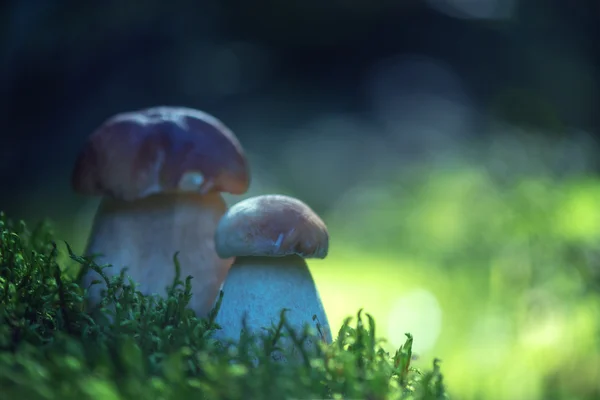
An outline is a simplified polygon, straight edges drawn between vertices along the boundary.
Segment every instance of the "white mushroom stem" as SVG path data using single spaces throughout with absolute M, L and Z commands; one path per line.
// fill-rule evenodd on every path
M 102 200 L 95 218 L 86 254 L 101 254 L 97 260 L 98 264 L 110 264 L 114 266 L 103 270 L 109 276 L 117 275 L 124 266 L 128 268 L 126 274 L 139 284 L 138 289 L 143 293 L 165 295 L 166 287 L 172 284 L 175 274 L 173 259 L 174 253 L 179 252 L 178 259 L 181 266 L 181 281 L 189 275 L 193 276 L 192 284 L 193 296 L 189 306 L 200 316 L 205 316 L 212 307 L 234 258 L 220 259 L 215 252 L 214 243 L 214 233 L 219 220 L 226 211 L 226 204 L 219 193 L 213 192 L 204 195 L 193 193 L 177 193 L 153 195 L 143 199 L 134 201 L 124 201 L 106 198 Z M 99 301 L 104 284 L 97 284 L 90 288 L 89 299 L 93 305 Z M 102 280 L 96 272 L 90 270 L 83 279 L 84 287 L 88 287 L 93 280 Z
M 247 329 L 254 333 L 266 332 L 261 328 L 271 328 L 279 323 L 282 308 L 290 309 L 285 314 L 286 319 L 299 335 L 306 324 L 311 325 L 318 335 L 316 324 L 320 324 L 324 339 L 328 344 L 332 341 L 328 321 L 315 283 L 304 259 L 296 255 L 280 257 L 237 257 L 227 276 L 223 287 L 224 295 L 216 321 L 222 327 L 217 336 L 227 339 L 235 340 L 239 339 L 242 326 L 242 321 L 245 315 Z M 317 316 L 318 321 L 313 321 L 313 315 Z

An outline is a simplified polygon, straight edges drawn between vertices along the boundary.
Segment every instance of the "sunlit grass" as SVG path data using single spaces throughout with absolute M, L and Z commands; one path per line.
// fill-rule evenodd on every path
M 597 336 L 600 329 L 597 319 L 600 312 L 597 296 L 591 294 L 577 300 L 562 301 L 552 288 L 526 291 L 516 298 L 503 301 L 497 294 L 491 295 L 484 279 L 474 279 L 469 270 L 449 272 L 433 280 L 427 269 L 421 269 L 413 262 L 372 257 L 338 257 L 331 255 L 332 260 L 312 263 L 314 273 L 331 321 L 334 326 L 344 319 L 348 308 L 363 306 L 372 310 L 389 342 L 389 348 L 395 347 L 406 331 L 414 332 L 419 339 L 415 343 L 415 351 L 425 358 L 434 354 L 441 358 L 446 368 L 451 391 L 466 399 L 485 395 L 485 399 L 542 398 L 544 380 L 548 375 L 562 370 L 563 365 L 579 362 L 592 364 L 586 371 L 577 370 L 578 378 L 592 388 L 599 373 Z M 426 307 L 413 295 L 417 291 L 430 294 L 440 308 Z M 394 305 L 406 295 L 409 304 L 401 310 L 394 310 Z M 543 302 L 532 309 L 527 308 L 527 301 Z M 437 331 L 437 323 L 441 323 L 441 329 Z
M 572 253 L 592 253 L 600 247 L 600 181 L 588 177 L 556 181 L 543 177 L 525 177 L 502 187 L 481 171 L 464 169 L 428 175 L 422 184 L 400 184 L 395 187 L 374 188 L 351 199 L 332 219 L 334 244 L 328 260 L 311 263 L 329 314 L 334 322 L 341 318 L 345 304 L 363 304 L 374 310 L 392 344 L 407 330 L 428 342 L 414 348 L 426 357 L 434 354 L 443 360 L 452 391 L 467 399 L 546 399 L 553 384 L 568 392 L 571 385 L 569 378 L 553 381 L 553 376 L 564 373 L 566 366 L 580 364 L 589 366 L 584 370 L 571 370 L 582 397 L 599 390 L 600 372 L 599 354 L 600 300 L 598 293 L 590 290 L 590 275 L 584 276 L 581 271 L 600 267 L 600 261 L 592 256 L 584 259 L 597 265 L 585 265 Z M 404 297 L 422 312 L 419 319 L 393 308 Z M 423 302 L 423 294 L 430 295 L 433 302 Z M 436 320 L 441 317 L 441 328 L 438 333 Z M 436 336 L 430 347 L 427 339 Z M 345 217 L 352 208 L 352 218 Z M 439 317 L 436 308 L 431 303 L 439 305 Z

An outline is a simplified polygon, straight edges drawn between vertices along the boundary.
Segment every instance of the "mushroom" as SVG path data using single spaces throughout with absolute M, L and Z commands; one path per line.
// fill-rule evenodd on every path
M 139 284 L 138 288 L 143 294 L 162 293 L 173 280 L 175 273 L 173 258 L 178 251 L 182 279 L 189 275 L 195 278 L 190 306 L 200 317 L 206 315 L 212 307 L 233 259 L 217 257 L 214 246 L 214 235 L 217 224 L 227 207 L 220 193 L 244 194 L 250 185 L 249 167 L 243 150 L 237 138 L 225 125 L 213 116 L 195 109 L 163 106 L 118 114 L 104 122 L 88 139 L 76 161 L 72 177 L 72 188 L 81 194 L 103 196 L 95 217 L 86 253 L 99 255 L 101 261 L 117 267 L 103 270 L 107 275 L 114 276 L 124 267 L 128 268 L 127 274 Z M 89 288 L 88 297 L 92 305 L 99 302 L 102 285 L 98 284 Z M 89 270 L 82 279 L 86 288 L 95 280 L 101 280 L 96 272 Z
M 270 328 L 279 323 L 282 308 L 288 309 L 285 315 L 287 321 L 297 332 L 307 324 L 315 326 L 315 322 L 319 322 L 322 339 L 329 344 L 332 340 L 327 317 L 315 283 L 306 262 L 306 258 L 326 258 L 328 251 L 329 235 L 325 224 L 310 207 L 298 199 L 281 195 L 263 195 L 246 199 L 232 206 L 222 218 L 216 230 L 215 241 L 217 254 L 224 258 L 235 257 L 235 261 L 228 273 L 223 288 L 223 298 L 215 321 L 222 327 L 218 334 L 223 339 L 238 340 L 245 319 L 246 328 L 256 334 L 263 328 Z M 314 323 L 313 316 L 317 317 Z

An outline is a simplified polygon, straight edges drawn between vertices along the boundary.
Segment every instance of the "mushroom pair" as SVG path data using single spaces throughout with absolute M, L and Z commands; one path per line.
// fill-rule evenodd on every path
M 328 234 L 325 224 L 307 205 L 291 197 L 276 195 L 257 196 L 237 203 L 228 212 L 220 191 L 238 195 L 248 191 L 250 179 L 249 168 L 243 149 L 234 134 L 216 118 L 198 110 L 176 107 L 155 107 L 139 111 L 119 114 L 109 119 L 91 135 L 76 161 L 72 179 L 73 188 L 82 194 L 103 196 L 91 232 L 87 253 L 100 255 L 103 262 L 128 268 L 128 273 L 139 285 L 138 290 L 146 294 L 161 293 L 174 278 L 173 255 L 178 252 L 182 276 L 194 276 L 191 306 L 198 316 L 205 316 L 211 310 L 222 285 L 225 293 L 216 321 L 222 326 L 222 337 L 237 339 L 244 321 L 253 332 L 277 324 L 282 308 L 288 309 L 286 317 L 293 327 L 300 328 L 305 324 L 314 324 L 313 315 L 319 323 L 323 339 L 330 343 L 331 337 L 327 319 L 317 290 L 304 258 L 325 258 L 328 250 Z M 92 304 L 99 301 L 102 285 L 90 286 L 88 297 Z M 82 282 L 86 287 L 99 278 L 94 271 L 88 271 Z M 119 273 L 118 268 L 104 270 L 110 276 Z

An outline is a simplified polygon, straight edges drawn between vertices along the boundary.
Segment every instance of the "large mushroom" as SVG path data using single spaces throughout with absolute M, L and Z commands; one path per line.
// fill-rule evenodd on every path
M 250 182 L 248 163 L 238 139 L 222 122 L 204 112 L 189 108 L 165 106 L 118 114 L 107 120 L 90 136 L 78 157 L 72 174 L 72 185 L 75 191 L 85 195 L 103 196 L 95 218 L 86 253 L 100 255 L 100 261 L 115 266 L 104 270 L 110 276 L 117 275 L 124 266 L 128 268 L 127 274 L 139 284 L 139 290 L 146 294 L 163 293 L 174 277 L 173 255 L 177 252 L 183 278 L 189 275 L 193 276 L 193 296 L 189 306 L 201 317 L 211 309 L 233 259 L 217 257 L 214 246 L 214 235 L 217 223 L 228 209 L 220 193 L 242 194 L 247 191 Z M 102 284 L 89 287 L 89 300 L 93 305 L 99 301 Z M 81 282 L 87 287 L 100 278 L 95 271 L 89 271 Z
M 216 321 L 223 329 L 218 333 L 223 339 L 238 340 L 245 319 L 247 329 L 255 334 L 279 324 L 282 309 L 287 309 L 286 319 L 297 332 L 307 324 L 315 327 L 323 340 L 329 344 L 332 340 L 327 317 L 315 283 L 306 262 L 306 258 L 326 258 L 328 251 L 329 235 L 325 224 L 314 211 L 298 199 L 281 195 L 263 195 L 246 199 L 232 206 L 222 218 L 217 228 L 215 236 L 216 252 L 223 258 L 235 257 L 235 261 L 228 273 L 223 288 L 224 294 Z

